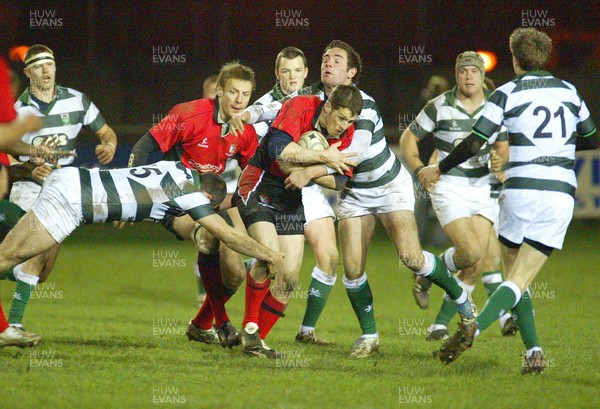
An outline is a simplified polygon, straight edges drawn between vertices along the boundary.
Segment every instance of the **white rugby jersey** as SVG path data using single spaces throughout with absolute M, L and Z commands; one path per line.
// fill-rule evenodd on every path
M 460 143 L 471 133 L 473 125 L 481 115 L 485 104 L 485 99 L 477 109 L 470 114 L 466 111 L 457 94 L 457 86 L 428 102 L 409 126 L 410 131 L 420 140 L 433 133 L 435 145 L 439 153 L 439 161 L 443 159 Z M 457 185 L 483 187 L 489 184 L 489 172 L 488 163 L 490 158 L 489 151 L 491 147 L 486 142 L 475 156 L 441 176 L 441 179 Z M 503 127 L 496 140 L 505 141 L 507 137 Z M 490 93 L 486 92 L 486 98 Z
M 31 97 L 30 88 L 26 89 L 14 105 L 19 117 L 31 115 L 42 117 L 44 125 L 43 129 L 25 134 L 22 138 L 23 142 L 38 146 L 48 139 L 57 142 L 56 149 L 68 151 L 75 151 L 76 139 L 83 126 L 92 133 L 97 132 L 106 122 L 93 102 L 83 93 L 67 87 L 56 86 L 56 97 L 49 106 L 47 111 L 42 111 L 35 100 Z M 59 159 L 58 163 L 63 166 L 71 164 L 74 159 L 73 155 Z M 28 161 L 29 156 L 22 155 L 18 159 L 23 162 Z
M 363 101 L 363 108 L 354 124 L 355 130 L 352 142 L 345 152 L 355 152 L 359 155 L 351 159 L 358 162 L 354 168 L 352 177 L 346 185 L 351 188 L 368 188 L 382 186 L 393 180 L 400 172 L 401 164 L 387 144 L 384 133 L 383 121 L 374 99 L 360 90 Z M 251 118 L 250 122 L 271 121 L 275 118 L 281 107 L 283 101 L 274 101 L 266 105 L 253 105 L 247 108 Z M 324 101 L 326 97 L 322 83 L 316 83 L 287 97 L 290 97 L 301 94 L 310 94 L 319 96 Z
M 134 222 L 146 220 L 162 220 L 167 213 L 178 215 L 187 213 L 196 220 L 214 213 L 209 200 L 206 195 L 198 190 L 198 171 L 186 168 L 181 162 L 161 161 L 154 164 L 130 168 L 108 170 L 90 169 L 79 169 L 79 174 L 81 189 L 81 200 L 83 215 L 85 223 L 120 221 Z M 61 169 L 53 171 L 59 173 Z
M 575 134 L 585 137 L 595 133 L 595 127 L 586 104 L 573 85 L 556 77 L 545 71 L 524 73 L 500 87 L 492 94 L 482 113 L 481 117 L 473 127 L 473 132 L 491 143 L 494 141 L 493 133 L 502 125 L 506 127 L 510 146 L 505 185 L 505 189 L 525 189 L 557 191 L 567 193 L 573 196 L 577 185 L 576 175 L 573 169 L 575 157 Z

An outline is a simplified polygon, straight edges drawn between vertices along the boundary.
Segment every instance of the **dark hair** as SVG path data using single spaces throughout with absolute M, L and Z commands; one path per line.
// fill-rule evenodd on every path
M 337 85 L 327 100 L 331 105 L 334 110 L 341 108 L 347 108 L 355 115 L 359 115 L 363 107 L 363 101 L 362 96 L 358 88 L 353 85 Z
M 199 191 L 207 193 L 213 197 L 210 199 L 211 205 L 214 208 L 220 205 L 223 201 L 226 195 L 226 183 L 221 176 L 215 173 L 211 172 L 205 173 L 199 173 Z
M 254 71 L 250 68 L 242 64 L 237 61 L 233 61 L 224 65 L 221 69 L 217 81 L 219 87 L 224 88 L 227 81 L 231 79 L 236 79 L 251 82 L 252 86 L 252 90 L 254 90 L 256 86 L 255 75 Z
M 549 61 L 552 49 L 552 41 L 548 35 L 534 28 L 518 28 L 514 30 L 510 36 L 509 43 L 511 52 L 518 62 L 520 67 L 525 71 L 530 71 L 543 70 Z
M 348 58 L 347 62 L 348 66 L 348 70 L 355 68 L 357 69 L 355 76 L 353 78 L 353 82 L 357 84 L 360 78 L 362 71 L 362 61 L 359 54 L 354 49 L 352 46 L 345 42 L 340 40 L 333 40 L 325 47 L 324 53 L 333 48 L 339 48 L 345 50 Z
M 290 59 L 290 60 L 301 56 L 305 67 L 307 67 L 307 61 L 303 51 L 293 46 L 289 46 L 281 50 L 278 54 L 276 60 L 275 68 L 278 69 L 282 58 Z

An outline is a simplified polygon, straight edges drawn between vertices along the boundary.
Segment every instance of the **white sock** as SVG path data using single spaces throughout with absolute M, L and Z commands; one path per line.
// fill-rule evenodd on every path
M 443 255 L 445 264 L 451 272 L 458 271 L 459 269 L 456 265 L 454 261 L 453 257 L 456 252 L 456 250 L 454 247 L 450 247 L 445 251 Z
M 303 335 L 312 331 L 314 331 L 314 327 L 312 327 L 301 325 L 299 331 L 300 334 Z
M 538 346 L 532 348 L 527 350 L 526 353 L 527 358 L 529 358 L 533 352 L 538 351 L 542 352 L 542 348 Z

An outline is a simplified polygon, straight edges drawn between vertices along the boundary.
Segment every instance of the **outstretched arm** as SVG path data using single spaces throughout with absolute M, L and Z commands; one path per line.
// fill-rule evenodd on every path
M 274 251 L 256 241 L 246 234 L 228 225 L 226 221 L 220 216 L 216 214 L 212 214 L 201 218 L 196 221 L 199 225 L 192 234 L 198 231 L 200 226 L 205 228 L 220 241 L 236 252 L 264 261 L 268 265 L 271 275 L 275 275 L 279 272 L 283 271 L 284 263 L 284 258 L 283 254 Z

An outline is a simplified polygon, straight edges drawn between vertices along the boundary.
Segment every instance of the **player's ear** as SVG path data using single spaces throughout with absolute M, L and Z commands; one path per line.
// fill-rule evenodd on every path
M 281 80 L 280 79 L 277 67 L 275 70 L 274 70 L 277 81 Z
M 217 97 L 222 97 L 223 95 L 223 88 L 221 86 L 217 86 Z
M 350 79 L 353 79 L 357 72 L 358 71 L 357 68 L 352 68 L 348 70 L 347 74 Z
M 327 101 L 324 105 L 322 110 L 325 114 L 329 114 L 332 110 L 332 106 L 331 103 Z
M 308 75 L 309 69 L 308 71 L 308 67 L 305 67 L 304 72 L 304 79 L 306 79 Z
M 30 78 L 30 73 L 28 68 L 24 68 L 23 71 L 27 78 Z

